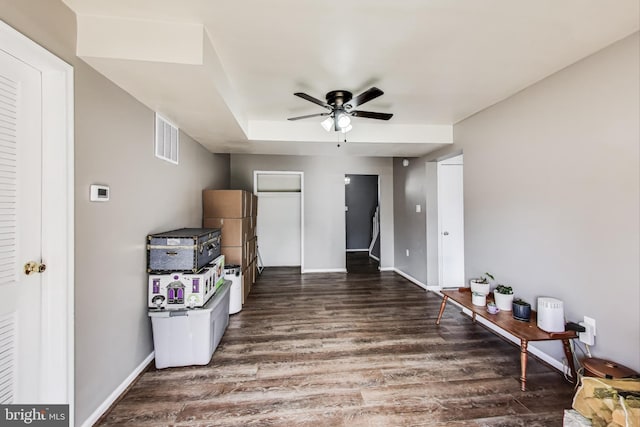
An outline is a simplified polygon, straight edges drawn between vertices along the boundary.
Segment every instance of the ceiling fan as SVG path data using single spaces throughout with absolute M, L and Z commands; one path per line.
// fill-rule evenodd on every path
M 321 124 L 327 130 L 342 131 L 344 134 L 352 129 L 350 122 L 350 116 L 382 120 L 389 120 L 394 114 L 357 110 L 355 108 L 382 95 L 385 92 L 375 87 L 373 87 L 354 97 L 351 92 L 344 90 L 337 90 L 329 92 L 325 96 L 326 102 L 320 100 L 305 93 L 300 92 L 294 93 L 294 95 L 321 106 L 330 111 L 319 113 L 289 118 L 287 119 L 291 121 L 315 117 L 328 116 Z

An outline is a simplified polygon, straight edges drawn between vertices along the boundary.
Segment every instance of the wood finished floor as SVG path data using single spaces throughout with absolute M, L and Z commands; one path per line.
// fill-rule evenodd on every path
M 100 423 L 105 426 L 507 426 L 562 426 L 563 408 L 570 408 L 573 390 L 560 374 L 533 358 L 529 358 L 527 392 L 521 392 L 519 386 L 519 350 L 479 325 L 473 324 L 450 303 L 438 328 L 435 323 L 441 299 L 437 295 L 424 291 L 393 272 L 349 274 L 300 274 L 293 268 L 264 269 L 242 311 L 231 316 L 229 326 L 209 365 L 147 371 Z
M 346 252 L 346 268 L 348 273 L 357 274 L 366 274 L 368 273 L 377 274 L 379 269 L 379 262 L 372 258 L 368 256 L 368 252 Z

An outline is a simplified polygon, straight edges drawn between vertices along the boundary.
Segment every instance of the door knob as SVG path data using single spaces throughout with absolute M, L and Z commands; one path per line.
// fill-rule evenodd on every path
M 26 275 L 30 275 L 34 273 L 42 273 L 46 270 L 46 266 L 45 264 L 33 261 L 28 261 L 24 266 L 24 272 Z
M 447 236 L 450 234 L 448 233 L 450 232 L 446 231 L 442 233 L 444 234 L 443 235 Z

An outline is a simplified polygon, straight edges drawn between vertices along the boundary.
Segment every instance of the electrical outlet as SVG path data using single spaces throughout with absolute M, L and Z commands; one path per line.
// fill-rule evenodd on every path
M 409 257 L 409 249 L 406 249 L 406 256 Z
M 579 337 L 580 341 L 588 345 L 593 346 L 595 342 L 594 335 L 594 331 L 592 325 L 588 324 L 585 322 L 578 322 L 581 326 L 585 327 L 585 332 L 579 332 Z
M 416 213 L 421 213 L 421 206 L 422 205 L 418 204 L 416 206 Z
M 584 323 L 591 326 L 594 338 L 596 335 L 596 323 L 595 319 L 591 318 L 587 316 L 584 316 Z

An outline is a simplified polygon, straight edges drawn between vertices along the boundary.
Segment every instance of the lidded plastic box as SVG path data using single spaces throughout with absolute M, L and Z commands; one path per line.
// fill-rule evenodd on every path
M 152 322 L 156 369 L 171 367 L 208 364 L 226 329 L 229 319 L 229 292 L 231 285 L 231 281 L 225 281 L 216 293 L 203 308 L 163 311 L 149 311 L 148 314 Z

